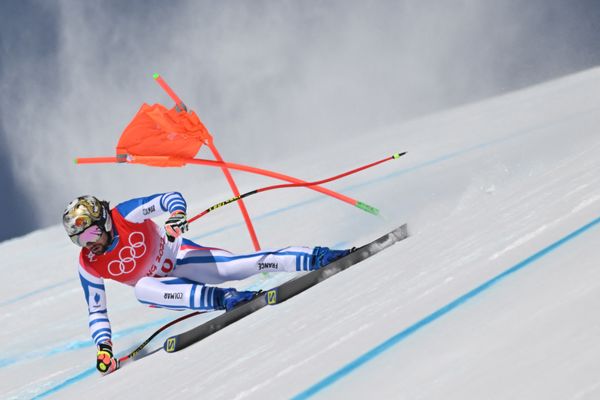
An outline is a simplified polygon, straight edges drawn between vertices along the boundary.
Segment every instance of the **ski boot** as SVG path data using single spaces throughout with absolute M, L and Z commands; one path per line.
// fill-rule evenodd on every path
M 221 306 L 223 306 L 218 309 L 224 309 L 229 311 L 233 308 L 240 303 L 246 302 L 253 299 L 259 293 L 252 291 L 238 291 L 234 289 L 223 289 L 223 296 L 221 300 Z
M 315 247 L 313 251 L 311 259 L 310 270 L 316 270 L 338 259 L 347 255 L 356 250 L 356 248 L 354 247 L 350 249 L 340 250 L 333 250 L 326 247 Z

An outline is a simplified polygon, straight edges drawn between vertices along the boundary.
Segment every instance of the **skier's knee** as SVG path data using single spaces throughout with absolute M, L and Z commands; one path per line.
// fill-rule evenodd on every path
M 218 279 L 223 282 L 231 280 L 235 280 L 239 279 L 237 276 L 236 271 L 232 268 L 227 266 L 221 265 L 217 265 L 217 266 L 216 270 Z
M 144 303 L 145 299 L 147 301 L 148 294 L 156 283 L 156 279 L 149 277 L 143 277 L 135 284 L 134 288 L 134 292 L 136 297 L 140 302 Z

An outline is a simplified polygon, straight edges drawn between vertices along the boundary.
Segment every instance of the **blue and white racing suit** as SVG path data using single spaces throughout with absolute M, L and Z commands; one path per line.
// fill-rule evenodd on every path
M 181 237 L 172 242 L 167 241 L 164 227 L 154 223 L 151 219 L 165 213 L 177 211 L 186 211 L 186 202 L 179 192 L 169 192 L 129 200 L 119 204 L 111 210 L 113 225 L 113 240 L 106 252 L 98 256 L 83 248 L 79 260 L 79 274 L 88 305 L 90 333 L 96 344 L 111 339 L 111 328 L 106 305 L 105 279 L 112 279 L 134 287 L 135 295 L 139 301 L 150 306 L 177 309 L 212 310 L 217 308 L 217 288 L 205 285 L 243 279 L 261 272 L 286 272 L 307 271 L 311 269 L 313 247 L 294 247 L 236 255 L 222 249 L 202 246 Z

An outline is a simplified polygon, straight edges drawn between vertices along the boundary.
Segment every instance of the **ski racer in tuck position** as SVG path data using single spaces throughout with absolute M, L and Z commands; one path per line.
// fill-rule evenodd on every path
M 283 249 L 236 255 L 222 249 L 202 246 L 182 237 L 188 226 L 185 200 L 179 192 L 169 192 L 125 201 L 110 210 L 108 202 L 89 196 L 78 197 L 69 204 L 63 214 L 63 225 L 73 243 L 82 247 L 79 258 L 79 275 L 88 306 L 90 333 L 97 347 L 97 368 L 103 375 L 118 369 L 118 361 L 113 355 L 111 337 L 111 327 L 107 312 L 104 279 L 111 279 L 133 287 L 135 295 L 140 302 L 149 306 L 173 309 L 213 310 L 232 309 L 236 304 L 254 298 L 255 292 L 216 287 L 207 285 L 243 279 L 261 272 L 290 272 L 315 270 L 347 254 L 351 250 L 332 250 L 326 247 L 287 247 Z M 158 225 L 150 219 L 165 213 L 170 214 L 163 226 Z

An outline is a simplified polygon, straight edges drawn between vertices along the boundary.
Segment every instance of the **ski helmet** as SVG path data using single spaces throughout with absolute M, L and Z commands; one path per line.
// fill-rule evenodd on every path
M 110 215 L 108 202 L 100 200 L 93 196 L 87 195 L 79 197 L 71 202 L 67 207 L 63 213 L 63 225 L 67 233 L 74 243 L 79 244 L 76 237 L 88 228 L 93 225 L 97 226 L 107 233 L 111 231 L 112 227 L 112 221 Z

